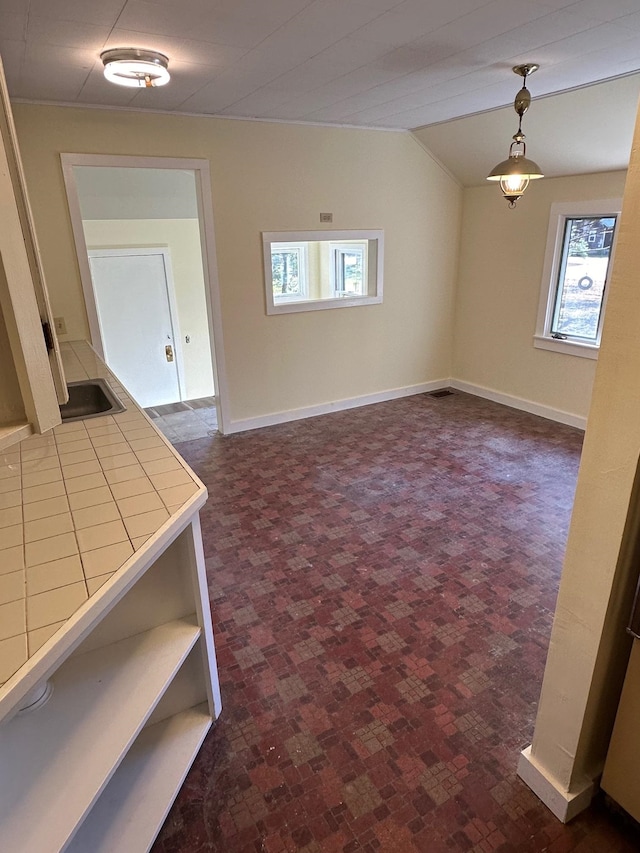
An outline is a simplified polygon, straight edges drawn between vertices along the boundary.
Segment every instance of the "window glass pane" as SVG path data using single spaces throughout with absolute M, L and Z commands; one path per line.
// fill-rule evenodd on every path
M 363 272 L 363 250 L 357 250 L 359 251 L 343 252 L 342 255 L 343 293 L 347 294 L 362 294 L 364 285 Z
M 316 232 L 262 232 L 267 314 L 288 313 L 318 309 L 374 304 L 382 302 L 383 231 L 320 231 Z
M 295 296 L 303 296 L 304 292 L 300 253 L 299 248 L 291 248 L 272 251 L 272 284 L 274 297 Z
M 334 292 L 336 297 L 345 297 L 358 296 L 366 294 L 366 245 L 337 245 L 333 247 L 334 267 Z
M 551 333 L 593 341 L 597 340 L 602 305 L 616 221 L 616 216 L 599 218 L 570 218 L 566 220 L 563 246 Z

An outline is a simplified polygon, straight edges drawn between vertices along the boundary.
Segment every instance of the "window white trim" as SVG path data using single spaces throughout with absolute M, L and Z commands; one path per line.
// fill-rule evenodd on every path
M 279 305 L 291 301 L 301 301 L 309 298 L 309 288 L 308 283 L 309 277 L 307 244 L 302 242 L 284 242 L 278 245 L 277 253 L 282 252 L 293 251 L 297 253 L 298 257 L 298 266 L 299 288 L 298 292 L 287 293 L 274 295 L 274 304 Z
M 569 354 L 594 359 L 598 359 L 599 345 L 589 344 L 571 340 L 553 339 L 555 338 L 534 335 L 534 347 L 551 351 Z
M 383 297 L 384 232 L 380 230 L 346 230 L 336 231 L 262 232 L 266 305 L 266 311 L 268 315 L 361 306 L 382 303 Z M 318 242 L 340 245 L 346 241 L 368 241 L 368 251 L 366 261 L 366 277 L 367 292 L 363 295 L 342 296 L 327 298 L 316 298 L 277 300 L 273 296 L 271 243 L 292 245 L 301 243 Z M 327 288 L 334 285 L 327 280 Z
M 612 265 L 610 262 L 604 290 L 597 338 L 595 343 L 573 339 L 555 339 L 551 334 L 559 272 L 561 263 L 566 220 L 571 218 L 590 217 L 619 216 L 622 204 L 621 198 L 558 203 L 552 203 L 549 222 L 536 327 L 533 343 L 534 347 L 577 356 L 596 359 L 599 351 L 602 323 L 605 313 Z M 614 257 L 618 228 L 617 223 L 610 255 L 610 259 Z
M 367 244 L 365 241 L 359 242 L 330 243 L 331 261 L 331 266 L 330 270 L 331 278 L 331 291 L 334 297 L 342 299 L 348 298 L 344 286 L 341 289 L 340 284 L 344 285 L 344 268 L 343 259 L 345 254 L 356 254 L 360 255 L 362 267 L 363 287 L 366 287 L 368 278 L 367 260 L 368 260 Z M 365 292 L 360 294 L 351 294 L 354 296 L 366 296 Z

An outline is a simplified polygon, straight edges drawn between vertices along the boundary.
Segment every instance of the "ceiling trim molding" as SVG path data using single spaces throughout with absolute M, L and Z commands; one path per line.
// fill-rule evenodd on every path
M 257 117 L 202 113 L 173 110 L 166 110 L 92 104 L 25 99 L 26 98 L 10 98 L 12 104 L 22 104 L 79 109 L 97 110 L 149 114 L 207 119 L 255 122 L 274 124 L 299 125 L 313 127 L 333 128 L 406 134 L 412 134 L 412 129 L 325 122 L 279 119 Z

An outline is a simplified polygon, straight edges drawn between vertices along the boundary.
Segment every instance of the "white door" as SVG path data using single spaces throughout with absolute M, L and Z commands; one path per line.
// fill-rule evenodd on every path
M 172 297 L 167 251 L 154 249 L 124 250 L 90 250 L 88 254 L 105 361 L 141 406 L 146 407 L 175 402 L 181 400 L 181 394 L 176 339 L 179 333 L 172 318 Z

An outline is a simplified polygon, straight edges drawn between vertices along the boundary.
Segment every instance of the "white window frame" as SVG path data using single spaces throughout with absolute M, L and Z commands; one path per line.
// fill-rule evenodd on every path
M 618 234 L 619 218 L 622 205 L 622 198 L 615 198 L 578 202 L 555 203 L 551 206 L 536 328 L 534 339 L 534 347 L 597 360 L 600 344 L 602 326 L 605 314 L 611 274 Z M 553 321 L 565 233 L 565 226 L 568 219 L 589 217 L 600 218 L 616 215 L 617 219 L 604 289 L 597 336 L 595 343 L 570 338 L 564 339 L 556 339 L 552 337 L 551 328 Z
M 309 281 L 308 258 L 307 244 L 302 242 L 284 242 L 278 246 L 277 252 L 296 251 L 298 256 L 299 292 L 273 295 L 274 304 L 277 305 L 293 301 L 305 300 L 309 298 Z
M 262 232 L 266 309 L 268 315 L 352 307 L 383 303 L 384 230 L 346 230 L 337 231 Z M 275 300 L 273 295 L 271 243 L 288 245 L 313 242 L 339 245 L 349 241 L 368 241 L 368 253 L 366 261 L 366 278 L 367 292 L 363 295 L 335 296 L 329 298 L 285 299 Z M 333 287 L 333 282 L 329 280 L 331 272 L 327 279 L 327 287 Z
M 344 289 L 340 289 L 339 285 L 344 276 L 339 273 L 339 269 L 343 269 L 340 259 L 346 254 L 353 254 L 360 253 L 362 260 L 363 284 L 366 287 L 368 276 L 367 253 L 367 244 L 363 242 L 345 243 L 330 243 L 331 259 L 331 290 L 335 298 L 344 299 L 350 297 Z M 366 295 L 366 293 L 354 295 L 361 297 Z

